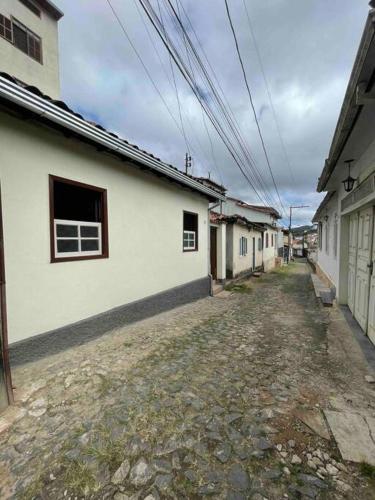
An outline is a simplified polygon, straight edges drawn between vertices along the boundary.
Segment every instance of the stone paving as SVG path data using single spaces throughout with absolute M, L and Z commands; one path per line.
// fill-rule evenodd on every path
M 360 466 L 343 461 L 325 423 L 321 409 L 329 407 L 333 398 L 364 406 L 375 417 L 374 389 L 363 382 L 365 370 L 358 355 L 355 364 L 347 358 L 356 347 L 335 338 L 331 347 L 327 333 L 330 313 L 316 302 L 306 264 L 298 264 L 245 282 L 222 296 L 202 300 L 118 330 L 88 344 L 15 370 L 14 375 L 20 411 L 18 421 L 0 435 L 0 498 L 49 499 L 188 499 L 208 497 L 228 500 L 302 498 L 374 500 L 375 483 L 361 472 Z

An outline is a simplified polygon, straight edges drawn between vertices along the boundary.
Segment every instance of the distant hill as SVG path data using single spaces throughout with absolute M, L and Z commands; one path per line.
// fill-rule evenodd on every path
M 316 232 L 316 227 L 313 225 L 305 225 L 301 226 L 292 228 L 292 234 L 295 235 L 302 235 L 305 231 L 309 233 L 312 232 Z

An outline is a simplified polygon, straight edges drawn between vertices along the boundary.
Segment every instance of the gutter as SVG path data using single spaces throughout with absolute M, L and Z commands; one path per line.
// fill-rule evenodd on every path
M 213 199 L 225 201 L 226 197 L 219 193 L 190 178 L 181 172 L 161 161 L 153 158 L 146 153 L 133 147 L 122 140 L 114 137 L 108 132 L 102 130 L 80 118 L 60 108 L 54 104 L 41 98 L 0 76 L 0 97 L 34 113 L 39 116 L 74 132 L 114 152 L 119 153 L 125 157 L 144 165 L 152 170 L 172 179 Z

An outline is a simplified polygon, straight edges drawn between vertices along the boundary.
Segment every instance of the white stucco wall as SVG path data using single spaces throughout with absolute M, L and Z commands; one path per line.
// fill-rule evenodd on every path
M 264 248 L 263 250 L 263 254 L 264 270 L 267 272 L 275 267 L 275 258 L 277 255 L 277 230 L 273 230 L 269 228 L 264 232 L 263 239 Z M 266 246 L 266 234 L 268 234 L 269 243 L 268 248 Z M 273 236 L 273 246 L 272 243 L 272 234 Z
M 262 251 L 258 251 L 258 239 L 262 235 L 257 231 L 250 230 L 244 226 L 239 224 L 231 224 L 227 226 L 227 269 L 229 269 L 234 277 L 246 271 L 249 271 L 253 264 L 252 238 L 255 237 L 255 263 L 256 267 L 260 267 L 262 264 Z M 240 255 L 240 240 L 241 236 L 247 238 L 247 255 L 243 256 Z M 228 245 L 230 249 L 228 252 Z
M 228 199 L 222 205 L 222 212 L 226 215 L 240 215 L 246 217 L 249 221 L 254 222 L 258 222 L 270 224 L 276 222 L 273 217 L 269 214 L 255 210 L 239 206 L 235 201 Z
M 59 70 L 58 43 L 58 29 L 57 22 L 49 13 L 42 10 L 40 18 L 17 0 L 1 0 L 0 5 L 0 13 L 8 18 L 13 17 L 41 38 L 42 44 L 43 64 L 41 64 L 17 48 L 12 44 L 0 36 L 0 70 L 9 74 L 21 80 L 26 83 L 37 87 L 52 98 L 56 99 L 60 97 Z
M 199 195 L 140 171 L 108 155 L 97 153 L 94 148 L 65 138 L 60 134 L 0 113 L 0 142 L 7 147 L 0 147 L 0 177 L 2 196 L 9 338 L 10 343 L 54 329 L 208 275 L 208 201 Z M 50 264 L 49 193 L 49 173 L 107 189 L 108 202 L 109 258 Z M 183 253 L 182 248 L 183 210 L 199 213 L 199 251 Z
M 341 249 L 341 245 L 347 246 L 347 234 L 341 234 L 341 229 L 343 222 L 343 216 L 341 212 L 341 201 L 349 194 L 345 192 L 342 181 L 347 175 L 347 169 L 339 174 L 335 172 L 336 177 L 333 177 L 329 182 L 327 187 L 331 190 L 336 190 L 335 194 L 320 214 L 320 220 L 323 229 L 322 248 L 317 250 L 317 263 L 321 269 L 335 286 L 337 291 L 339 300 L 341 301 L 340 295 L 344 297 L 343 302 L 345 304 L 346 296 L 347 265 L 342 263 L 340 271 L 340 258 L 345 255 L 346 248 Z M 369 175 L 375 172 L 375 139 L 353 165 L 351 173 L 352 177 L 357 178 L 359 183 L 363 182 Z M 334 255 L 334 220 L 337 215 L 338 222 L 338 233 L 337 256 Z M 330 227 L 329 250 L 327 254 L 326 250 L 326 225 L 325 216 L 328 215 L 328 222 Z M 351 207 L 353 212 L 360 209 L 364 203 L 361 202 Z M 340 282 L 340 278 L 341 274 L 343 283 L 341 289 Z M 374 199 L 372 203 L 375 203 Z
M 334 195 L 325 208 L 321 218 L 322 228 L 322 241 L 318 244 L 317 257 L 317 261 L 319 266 L 333 284 L 338 288 L 339 280 L 339 252 L 340 230 L 339 203 L 337 195 Z M 337 255 L 335 255 L 334 248 L 334 223 L 336 216 L 338 221 L 337 250 Z M 328 240 L 327 237 L 327 225 L 328 227 Z M 325 217 L 329 217 L 326 222 Z

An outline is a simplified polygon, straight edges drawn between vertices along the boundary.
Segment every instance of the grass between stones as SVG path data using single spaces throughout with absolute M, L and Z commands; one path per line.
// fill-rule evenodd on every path
M 252 292 L 253 291 L 249 283 L 231 283 L 225 286 L 226 291 L 248 294 Z

